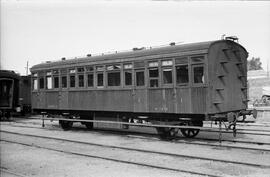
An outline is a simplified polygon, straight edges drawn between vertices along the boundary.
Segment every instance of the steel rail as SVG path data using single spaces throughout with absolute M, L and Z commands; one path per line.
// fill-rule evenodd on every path
M 178 143 L 195 144 L 209 146 L 213 146 L 224 147 L 240 149 L 255 150 L 270 151 L 269 149 L 252 148 L 246 147 L 241 147 L 218 144 L 220 145 L 206 144 L 205 144 L 194 142 L 180 142 Z M 111 130 L 99 129 L 94 129 L 97 131 L 107 131 L 121 133 L 130 133 L 148 135 L 157 136 L 157 134 L 151 133 L 147 133 L 132 131 L 123 131 L 115 129 L 116 130 L 109 129 Z M 270 143 L 264 142 L 257 142 L 238 140 L 222 140 L 222 142 L 226 142 L 241 143 L 248 144 L 265 145 L 270 145 Z M 215 141 L 219 141 L 219 139 L 201 138 L 196 137 L 194 138 L 180 137 L 178 136 L 173 139 L 175 140 L 198 140 Z M 12 125 L 8 124 L 8 126 L 18 127 L 29 128 L 44 129 L 44 127 L 34 127 L 28 126 Z M 144 137 L 139 137 L 142 139 L 147 139 L 147 137 L 143 138 Z M 27 124 L 26 122 L 25 124 Z M 120 135 L 119 133 L 118 135 Z M 161 138 L 160 140 L 162 140 Z M 165 141 L 167 141 L 166 139 Z
M 60 138 L 51 137 L 45 136 L 35 135 L 22 133 L 12 132 L 0 130 L 0 132 L 1 132 L 18 135 L 32 137 L 47 139 L 60 141 L 64 141 L 68 142 L 81 144 L 88 145 L 103 147 L 108 148 L 114 148 L 124 150 L 141 152 L 148 153 L 163 155 L 165 155 L 175 157 L 184 158 L 197 159 L 209 161 L 215 161 L 224 163 L 228 163 L 242 165 L 250 166 L 254 167 L 265 168 L 270 168 L 270 165 L 262 165 L 253 163 L 241 162 L 234 161 L 228 160 L 224 160 L 212 158 L 202 157 L 186 155 L 176 154 L 162 152 L 146 150 L 141 149 L 137 149 L 125 147 L 109 145 L 99 144 L 95 143 L 85 142 L 75 140 L 71 140 Z
M 7 169 L 7 168 L 1 166 L 0 169 L 0 171 L 2 171 L 9 174 L 20 177 L 28 177 L 28 176 L 21 174 L 17 173 Z
M 261 124 L 252 124 L 254 125 L 250 124 L 238 123 L 235 125 L 240 126 L 247 126 L 251 127 L 249 126 L 258 127 L 270 127 L 270 123 L 268 122 L 269 123 Z
M 55 149 L 32 144 L 23 143 L 7 140 L 0 139 L 0 141 L 17 144 L 43 149 L 49 150 L 62 153 L 75 155 L 85 157 L 87 157 L 99 159 L 111 161 L 120 163 L 136 165 L 146 167 L 158 169 L 171 171 L 185 173 L 196 175 L 214 177 L 221 177 L 223 176 L 209 174 L 196 172 L 187 170 L 184 170 L 172 168 L 159 166 L 147 164 L 145 163 L 134 162 L 112 158 L 105 157 L 94 155 L 85 154 L 76 152 L 72 152 L 68 151 Z
M 144 127 L 151 127 L 158 128 L 156 127 L 165 128 L 171 128 L 188 129 L 198 129 L 204 131 L 210 132 L 227 133 L 232 133 L 232 130 L 229 130 L 224 128 L 218 129 L 220 128 L 205 127 L 191 126 L 167 125 L 149 124 L 135 123 L 121 122 L 111 121 L 93 120 L 75 119 L 57 118 L 32 118 L 34 119 L 38 119 L 43 121 L 45 120 L 52 120 L 57 121 L 61 120 L 63 121 L 80 122 L 85 122 L 100 123 L 117 124 L 122 125 L 126 125 Z M 239 134 L 244 134 L 259 135 L 263 135 L 270 136 L 270 134 L 256 133 L 240 132 L 236 132 Z M 44 126 L 44 122 L 42 124 L 42 126 Z M 248 131 L 247 129 L 246 131 Z
M 237 128 L 237 133 L 242 134 L 260 135 L 263 135 L 270 136 L 270 130 L 263 130 L 253 129 L 249 129 Z M 213 130 L 213 128 L 211 127 L 203 127 L 207 129 L 202 129 L 202 127 L 196 127 L 196 129 L 201 129 L 201 131 L 212 132 L 221 132 L 218 130 Z M 248 133 L 251 132 L 269 132 L 269 134 L 257 133 Z M 229 130 L 223 128 L 223 130 L 227 130 L 225 131 L 220 131 L 223 133 L 232 133 L 227 131 Z M 13 121 L 17 123 L 25 123 L 23 122 L 17 121 Z M 52 118 L 53 119 L 49 119 L 49 120 L 54 121 L 59 121 L 57 120 L 56 120 Z M 31 123 L 33 124 L 40 125 L 39 123 Z M 188 127 L 188 128 L 191 126 L 180 126 L 183 127 Z M 134 123 L 131 123 L 131 125 L 132 127 Z M 248 132 L 243 132 L 243 131 L 247 131 Z M 103 121 L 106 122 L 107 124 L 107 121 Z M 156 126 L 155 124 L 154 129 Z M 167 127 L 167 125 L 165 125 L 166 127 Z M 168 127 L 172 127 L 170 126 L 168 126 Z M 70 120 L 69 118 L 68 120 Z M 103 123 L 102 121 L 101 123 Z M 145 125 L 144 123 L 143 125 Z M 134 126 L 136 126 L 135 124 Z M 137 126 L 139 126 L 138 124 Z M 149 127 L 151 127 L 150 125 Z M 217 127 L 216 129 L 218 129 Z

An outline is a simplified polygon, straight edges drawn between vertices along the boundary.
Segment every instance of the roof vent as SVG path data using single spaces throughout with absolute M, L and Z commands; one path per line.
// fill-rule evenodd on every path
M 236 41 L 238 44 L 238 37 L 234 36 L 229 36 L 224 38 L 227 40 Z
M 61 58 L 62 62 L 63 61 L 67 59 L 64 57 Z

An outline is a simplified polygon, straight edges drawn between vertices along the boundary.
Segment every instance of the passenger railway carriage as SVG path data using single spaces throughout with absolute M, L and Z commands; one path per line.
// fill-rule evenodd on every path
M 16 112 L 17 115 L 23 115 L 26 113 L 31 113 L 31 76 L 21 76 L 13 71 L 9 70 L 0 70 L 0 115 L 1 119 L 4 118 L 8 118 L 11 116 L 11 112 L 14 116 Z
M 245 48 L 230 38 L 225 40 L 176 45 L 172 43 L 166 47 L 133 49 L 133 51 L 96 56 L 87 55 L 86 57 L 58 61 L 35 65 L 31 68 L 32 76 L 32 106 L 34 111 L 63 116 L 94 120 L 98 117 L 111 117 L 110 121 L 133 122 L 137 120 L 154 124 L 203 126 L 203 120 L 213 120 L 217 118 L 225 118 L 233 122 L 238 115 L 244 115 L 247 108 L 247 60 L 248 54 Z M 194 129 L 181 129 L 182 133 L 189 137 L 196 136 L 200 130 Z M 62 127 L 67 130 L 72 126 L 72 122 L 60 121 Z M 168 128 L 157 128 L 158 132 L 163 135 L 173 130 Z M 84 122 L 89 129 L 93 127 L 93 122 Z
M 13 71 L 7 70 L 0 70 L 0 115 L 1 119 L 4 118 L 9 118 L 12 111 L 13 112 L 14 112 L 19 109 L 19 86 L 20 76 Z

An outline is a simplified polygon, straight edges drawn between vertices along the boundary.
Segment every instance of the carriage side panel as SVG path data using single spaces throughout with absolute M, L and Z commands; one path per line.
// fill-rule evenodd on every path
M 207 92 L 208 88 L 206 87 L 194 87 L 196 88 L 191 88 L 191 98 L 190 96 L 191 100 L 192 108 L 192 113 L 198 114 L 202 114 L 206 113 L 207 109 L 206 111 L 207 97 Z
M 148 90 L 146 89 L 138 89 L 134 90 L 134 97 L 133 101 L 134 105 L 134 109 L 133 107 L 134 112 L 147 112 L 148 110 L 148 97 L 147 99 Z
M 78 91 L 69 91 L 68 94 L 68 100 L 65 100 L 65 102 L 68 102 L 68 108 L 71 110 L 82 110 L 103 111 L 101 110 L 108 111 L 131 111 L 133 108 L 133 104 L 132 91 L 130 90 L 82 90 Z
M 176 109 L 177 107 L 176 113 L 192 113 L 190 97 L 191 96 L 190 89 L 191 88 L 177 88 L 176 91 Z
M 148 94 L 149 106 L 149 112 L 155 112 L 170 113 L 174 113 L 175 111 L 175 105 L 174 107 L 175 102 L 174 89 L 172 88 L 168 88 L 164 89 L 149 89 Z
M 49 91 L 51 92 L 46 92 L 47 103 L 46 104 L 47 109 L 57 109 L 59 108 L 58 104 L 59 100 L 59 92 L 57 91 Z

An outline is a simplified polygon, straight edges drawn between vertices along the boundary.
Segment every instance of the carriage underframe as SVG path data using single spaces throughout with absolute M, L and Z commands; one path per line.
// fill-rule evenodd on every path
M 120 125 L 122 129 L 129 129 L 129 126 L 151 127 L 155 128 L 160 138 L 165 139 L 174 139 L 180 131 L 184 137 L 191 138 L 195 137 L 199 134 L 200 130 L 204 129 L 209 130 L 209 128 L 203 128 L 203 121 L 208 121 L 215 122 L 215 124 L 219 123 L 219 127 L 220 139 L 221 135 L 222 125 L 224 125 L 227 131 L 231 130 L 235 137 L 236 133 L 236 122 L 240 120 L 239 117 L 243 117 L 241 121 L 245 120 L 246 115 L 252 115 L 256 118 L 257 110 L 243 110 L 237 111 L 220 114 L 169 114 L 145 113 L 115 112 L 93 111 L 55 110 L 34 110 L 37 112 L 42 114 L 43 127 L 44 125 L 44 120 L 48 119 L 51 120 L 58 120 L 61 127 L 65 130 L 70 130 L 75 122 L 78 122 L 86 126 L 87 129 L 92 130 L 94 127 L 94 123 L 103 123 L 116 124 Z M 107 117 L 106 120 L 100 120 L 99 117 Z M 213 131 L 216 129 L 212 129 Z

